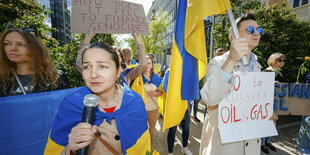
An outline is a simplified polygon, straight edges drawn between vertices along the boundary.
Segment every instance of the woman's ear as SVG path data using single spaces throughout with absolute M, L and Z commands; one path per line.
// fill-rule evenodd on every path
M 233 35 L 234 34 L 230 34 L 229 38 L 231 42 L 234 38 Z

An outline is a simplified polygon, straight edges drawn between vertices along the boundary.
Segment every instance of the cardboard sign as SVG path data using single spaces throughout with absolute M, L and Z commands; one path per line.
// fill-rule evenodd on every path
M 296 115 L 302 115 L 309 116 L 310 114 L 310 84 L 300 83 L 299 84 L 293 83 L 282 83 L 280 84 L 275 84 L 274 101 L 274 111 L 279 115 L 289 115 L 287 114 Z
M 71 28 L 72 33 L 89 33 L 90 29 L 92 29 L 94 33 L 117 34 L 131 33 L 136 32 L 137 34 L 141 34 L 145 35 L 149 34 L 149 30 L 147 20 L 145 16 L 143 5 L 124 1 L 108 0 L 72 0 Z
M 218 112 L 218 125 L 221 139 L 222 143 L 226 143 L 257 138 L 272 136 L 277 135 L 277 131 L 273 122 L 268 119 L 273 115 L 274 86 L 274 72 L 239 72 L 234 74 L 234 80 L 235 84 L 233 88 L 225 95 L 219 105 Z

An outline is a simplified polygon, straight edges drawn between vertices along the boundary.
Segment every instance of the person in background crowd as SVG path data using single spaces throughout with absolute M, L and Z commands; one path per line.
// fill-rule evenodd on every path
M 148 57 L 153 60 L 153 63 L 156 63 L 155 57 L 153 53 L 149 53 L 148 55 L 147 53 L 147 57 Z
M 154 70 L 153 63 L 154 61 L 152 56 L 148 55 L 147 58 L 147 62 L 145 70 L 142 76 L 143 78 L 144 88 L 146 96 L 146 101 L 145 106 L 148 113 L 148 117 L 149 129 L 151 137 L 151 144 L 153 144 L 154 135 L 154 131 L 157 120 L 159 116 L 158 107 L 157 97 L 163 94 L 158 88 L 161 83 L 161 79 L 157 73 L 156 74 Z
M 216 56 L 220 56 L 226 53 L 226 50 L 223 48 L 218 48 L 216 51 Z
M 149 132 L 147 122 L 147 113 L 141 96 L 129 88 L 127 85 L 122 86 L 116 82 L 122 71 L 120 65 L 118 56 L 114 49 L 104 42 L 96 42 L 85 48 L 81 53 L 83 66 L 82 73 L 86 86 L 65 97 L 60 106 L 51 130 L 50 137 L 44 153 L 53 152 L 56 154 L 75 154 L 77 150 L 89 146 L 89 154 L 97 155 L 98 154 L 144 154 L 151 149 Z M 99 97 L 94 117 L 94 125 L 81 122 L 84 107 L 83 102 L 84 96 L 90 94 L 94 94 Z M 59 150 L 59 152 L 54 151 Z
M 200 100 L 194 100 L 193 109 L 193 119 L 198 123 L 202 122 L 197 118 L 198 105 Z M 203 87 L 205 79 L 205 77 L 203 78 L 199 81 L 199 90 Z M 204 114 L 204 116 L 207 110 L 207 105 L 206 105 Z M 200 93 L 199 96 L 201 96 Z M 204 117 L 205 119 L 205 116 Z
M 285 64 L 285 62 L 286 56 L 284 54 L 280 53 L 273 53 L 268 59 L 267 64 L 268 62 L 269 67 L 264 70 L 264 72 L 275 72 L 275 81 L 276 83 L 283 82 L 287 82 L 287 81 L 281 69 L 281 66 L 282 68 Z
M 204 85 L 200 92 L 203 102 L 208 105 L 208 111 L 206 119 L 203 125 L 200 148 L 200 155 L 208 155 L 219 154 L 224 155 L 228 154 L 245 155 L 260 155 L 260 140 L 259 138 L 223 144 L 221 141 L 218 126 L 218 105 L 222 99 L 234 85 L 233 78 L 233 72 L 260 72 L 262 67 L 257 61 L 257 56 L 252 51 L 258 44 L 263 31 L 259 26 L 256 21 L 255 15 L 251 13 L 246 13 L 236 20 L 237 27 L 240 34 L 240 39 L 235 39 L 230 30 L 229 38 L 231 42 L 230 51 L 220 56 L 218 56 L 211 60 L 207 67 L 206 80 Z M 247 66 L 243 65 L 241 61 L 242 56 L 246 56 L 249 63 Z M 278 118 L 274 115 L 270 120 L 275 120 Z
M 216 51 L 216 56 L 220 56 L 226 53 L 226 50 L 223 48 L 218 48 Z M 207 112 L 207 105 L 205 105 L 204 118 L 204 120 Z M 205 78 L 203 79 L 203 83 L 204 85 Z M 200 90 L 202 87 L 203 86 L 200 86 Z
M 168 66 L 164 65 L 161 67 L 160 74 L 161 78 L 163 78 L 167 69 L 167 67 Z
M 134 65 L 138 63 L 136 61 L 132 59 L 132 51 L 130 47 L 126 47 L 122 49 L 122 55 L 123 53 L 125 63 L 127 67 L 130 65 Z
M 123 57 L 122 53 L 117 46 L 113 45 L 114 46 L 111 46 L 116 52 L 118 56 L 121 68 L 123 69 L 121 70 L 125 70 L 126 69 L 126 65 L 124 61 L 124 57 Z
M 65 75 L 62 71 L 57 71 L 52 61 L 47 49 L 43 43 L 35 34 L 35 30 L 30 28 L 26 29 L 14 28 L 10 28 L 5 30 L 2 34 L 0 38 L 0 97 L 10 96 L 41 92 L 62 89 L 69 88 L 68 80 Z
M 275 83 L 281 84 L 279 83 L 281 82 L 286 82 L 286 80 L 282 72 L 281 71 L 281 67 L 283 67 L 285 63 L 285 59 L 286 57 L 284 54 L 280 53 L 273 53 L 268 59 L 267 64 L 268 62 L 269 67 L 264 70 L 264 72 L 275 72 Z M 271 137 L 264 137 L 262 138 L 261 139 L 261 151 L 262 151 L 267 154 L 269 154 L 270 153 L 268 149 L 268 148 L 275 152 L 277 151 L 275 147 L 272 145 L 271 141 Z
M 200 123 L 201 122 L 199 118 L 198 120 L 197 114 L 198 108 L 199 100 L 194 100 L 193 107 L 193 117 L 192 117 L 194 121 L 197 121 L 195 122 Z
M 300 151 L 303 155 L 309 155 L 310 153 L 310 116 L 303 116 L 300 124 L 299 135 L 298 134 L 297 146 Z M 310 83 L 310 73 L 309 71 L 306 75 L 306 83 Z
M 190 105 L 188 101 L 188 107 L 184 115 L 183 119 L 180 124 L 182 128 L 182 148 L 181 152 L 187 155 L 192 155 L 192 154 L 188 147 L 189 132 L 190 122 L 190 114 L 189 109 Z M 168 136 L 167 134 L 168 151 L 168 155 L 173 155 L 174 144 L 176 131 L 177 130 L 177 126 L 175 126 L 170 128 L 169 127 Z M 165 73 L 163 80 L 164 91 L 167 93 L 169 79 L 170 67 L 168 67 Z

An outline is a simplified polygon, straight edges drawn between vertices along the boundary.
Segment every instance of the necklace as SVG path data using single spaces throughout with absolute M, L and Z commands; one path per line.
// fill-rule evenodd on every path
M 19 78 L 15 72 L 14 74 L 16 79 L 24 95 L 26 95 L 26 91 L 25 91 L 23 86 Z

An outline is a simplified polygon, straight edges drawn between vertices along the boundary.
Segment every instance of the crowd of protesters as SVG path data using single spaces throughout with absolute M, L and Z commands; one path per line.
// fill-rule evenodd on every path
M 77 150 L 90 145 L 89 154 L 111 153 L 116 154 L 127 153 L 131 151 L 125 142 L 129 139 L 135 139 L 134 146 L 146 145 L 148 150 L 156 150 L 153 144 L 156 123 L 160 115 L 157 98 L 168 91 L 160 89 L 160 85 L 166 82 L 161 78 L 168 79 L 170 68 L 161 69 L 160 73 L 155 72 L 154 65 L 154 54 L 145 55 L 144 46 L 139 35 L 132 34 L 137 44 L 137 61 L 133 60 L 131 48 L 124 48 L 120 50 L 117 46 L 113 46 L 101 41 L 90 44 L 96 34 L 91 31 L 80 45 L 75 65 L 82 75 L 86 86 L 67 96 L 59 108 L 54 124 L 64 121 L 68 123 L 58 128 L 51 128 L 51 135 L 58 134 L 65 136 L 65 145 L 59 154 L 75 154 Z M 262 151 L 267 154 L 272 153 L 268 150 L 277 151 L 271 141 L 271 137 L 264 137 L 223 144 L 220 139 L 218 127 L 218 107 L 222 99 L 234 85 L 233 78 L 233 72 L 275 72 L 275 83 L 287 82 L 285 75 L 281 69 L 284 65 L 287 58 L 284 54 L 276 52 L 271 55 L 268 60 L 269 67 L 265 69 L 259 64 L 253 50 L 258 46 L 263 30 L 257 22 L 254 14 L 248 12 L 236 20 L 240 36 L 239 40 L 235 38 L 231 31 L 229 35 L 230 43 L 230 48 L 228 52 L 223 48 L 217 48 L 215 57 L 207 64 L 207 74 L 200 82 L 200 93 L 201 99 L 190 102 L 181 122 L 182 132 L 182 152 L 187 155 L 191 155 L 188 145 L 188 141 L 190 133 L 190 117 L 197 123 L 203 123 L 200 148 L 196 148 L 201 155 L 213 155 L 240 154 L 258 155 Z M 45 46 L 32 29 L 8 28 L 2 34 L 0 38 L 0 97 L 29 94 L 69 88 L 68 79 L 62 71 L 56 69 Z M 74 96 L 84 96 L 88 94 L 95 94 L 99 97 L 94 126 L 81 122 L 83 108 L 83 98 L 78 98 Z M 305 154 L 310 154 L 309 129 L 309 116 L 303 116 L 298 141 L 298 149 Z M 173 154 L 174 143 L 177 126 L 169 128 L 167 139 L 167 154 Z M 199 119 L 197 115 L 199 102 L 205 109 L 205 117 Z M 244 55 L 250 64 L 244 66 L 241 60 Z M 134 86 L 143 83 L 142 91 L 136 91 Z M 275 122 L 279 118 L 274 114 L 268 119 Z M 130 137 L 131 132 L 141 132 L 140 136 Z M 71 112 L 70 108 L 76 106 L 82 108 L 77 111 Z M 71 118 L 70 113 L 78 115 L 78 120 Z M 45 150 L 54 150 L 53 146 L 47 145 Z M 146 143 L 140 143 L 142 138 Z M 190 115 L 193 110 L 193 116 Z M 142 149 L 139 151 L 147 151 Z

